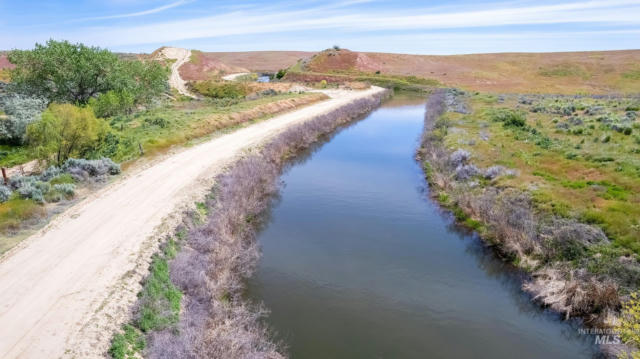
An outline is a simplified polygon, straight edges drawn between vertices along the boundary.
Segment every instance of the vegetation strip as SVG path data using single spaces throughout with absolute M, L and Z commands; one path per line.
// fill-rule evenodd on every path
M 139 158 L 166 152 L 173 146 L 185 144 L 293 109 L 325 99 L 326 95 L 318 93 L 285 93 L 273 89 L 253 88 L 256 84 L 205 82 L 202 99 L 197 100 L 168 91 L 165 58 L 155 58 L 127 60 L 107 50 L 63 41 L 50 41 L 31 50 L 13 50 L 8 56 L 14 66 L 10 71 L 11 83 L 0 82 L 0 167 L 12 167 L 24 164 L 29 173 L 66 167 L 69 159 L 90 159 L 85 161 L 114 161 L 122 164 L 124 171 Z M 88 192 L 93 191 L 106 181 L 107 176 L 91 174 L 92 180 L 70 174 L 71 178 L 59 178 L 17 175 L 20 170 L 16 167 L 7 176 L 11 178 L 0 186 L 0 256 L 15 246 L 29 231 L 39 227 Z
M 284 356 L 279 347 L 271 341 L 268 331 L 259 321 L 266 314 L 265 309 L 247 302 L 242 296 L 244 286 L 243 281 L 251 275 L 259 257 L 259 250 L 256 241 L 257 232 L 264 223 L 265 212 L 278 189 L 278 177 L 289 161 L 298 153 L 341 126 L 363 115 L 379 105 L 389 92 L 385 91 L 367 98 L 360 99 L 286 130 L 260 149 L 259 153 L 249 155 L 232 166 L 230 170 L 215 179 L 216 185 L 208 199 L 197 206 L 198 211 L 186 216 L 184 223 L 177 231 L 176 239 L 169 240 L 161 253 L 155 257 L 131 323 L 123 328 L 123 333 L 115 336 L 109 353 L 116 358 L 126 358 L 141 354 L 151 358 L 200 357 L 256 357 L 279 358 Z M 180 320 L 175 317 L 175 304 L 181 300 Z M 168 263 L 170 281 L 166 280 L 164 263 Z
M 496 164 L 483 169 L 472 162 L 476 160 L 472 152 L 456 147 L 470 142 L 463 125 L 473 120 L 475 115 L 462 100 L 469 100 L 469 95 L 456 90 L 442 89 L 433 93 L 428 99 L 424 130 L 418 155 L 432 189 L 432 194 L 445 207 L 451 209 L 457 220 L 474 229 L 505 258 L 529 274 L 530 278 L 523 284 L 523 289 L 532 294 L 535 300 L 569 317 L 581 317 L 587 326 L 618 329 L 624 341 L 631 345 L 638 345 L 639 333 L 630 329 L 640 325 L 637 313 L 640 309 L 634 293 L 628 302 L 630 292 L 638 290 L 640 268 L 632 243 L 628 250 L 624 248 L 624 241 L 617 245 L 604 231 L 592 222 L 583 222 L 565 212 L 561 213 L 544 206 L 531 194 L 531 190 L 520 188 L 512 184 L 521 174 L 520 169 L 527 170 L 530 165 L 515 169 Z M 503 131 L 514 138 L 525 138 L 539 148 L 548 148 L 546 142 L 559 141 L 549 139 L 540 128 L 528 127 L 525 113 L 505 108 L 491 108 L 484 113 L 490 121 L 484 122 L 480 135 L 485 141 Z M 604 195 L 611 200 L 625 198 L 623 189 L 611 183 L 563 181 L 539 173 L 548 180 L 560 182 L 562 186 L 579 189 L 591 184 L 605 187 Z M 457 142 L 449 141 L 449 133 L 454 134 Z M 474 145 L 466 148 L 482 151 Z M 603 348 L 616 351 L 626 348 Z M 520 102 L 530 101 L 521 96 Z M 597 250 L 600 254 L 590 257 Z M 500 152 L 508 151 L 503 147 Z

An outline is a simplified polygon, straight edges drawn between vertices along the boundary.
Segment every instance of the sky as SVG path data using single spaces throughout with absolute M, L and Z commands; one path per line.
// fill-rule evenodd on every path
M 330 0 L 213 1 L 199 0 L 88 0 L 66 1 L 44 0 L 0 0 L 0 50 L 28 49 L 51 38 L 83 43 L 123 52 L 150 52 L 164 45 L 211 51 L 296 50 L 317 51 L 336 45 L 352 50 L 420 54 L 455 54 L 501 52 L 529 52 L 640 49 L 640 0 L 557 0 L 481 1 L 351 0 L 336 1 Z

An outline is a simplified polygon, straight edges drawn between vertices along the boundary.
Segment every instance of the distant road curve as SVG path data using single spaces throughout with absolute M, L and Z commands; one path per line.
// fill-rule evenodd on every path
M 171 74 L 169 79 L 169 83 L 171 87 L 175 88 L 180 94 L 194 98 L 196 97 L 189 92 L 186 86 L 186 81 L 182 79 L 179 72 L 179 68 L 184 64 L 190 60 L 191 54 L 191 50 L 180 48 L 170 47 L 166 47 L 162 49 L 161 53 L 165 58 L 170 59 L 176 60 L 171 66 Z
M 146 273 L 151 256 L 157 247 L 160 236 L 173 230 L 180 219 L 181 211 L 202 199 L 212 185 L 212 179 L 247 149 L 260 144 L 289 127 L 346 105 L 357 99 L 373 96 L 385 90 L 375 87 L 363 91 L 327 90 L 330 99 L 264 121 L 183 150 L 145 168 L 125 174 L 122 178 L 91 195 L 60 215 L 44 228 L 25 240 L 11 253 L 0 260 L 0 358 L 97 358 L 104 357 L 112 335 L 124 322 L 140 288 L 140 281 Z

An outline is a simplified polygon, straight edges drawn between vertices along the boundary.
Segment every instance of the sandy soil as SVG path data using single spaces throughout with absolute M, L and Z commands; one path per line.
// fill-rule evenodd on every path
M 174 154 L 148 167 L 131 172 L 77 204 L 0 259 L 0 358 L 55 358 L 62 357 L 85 358 L 103 357 L 108 348 L 111 335 L 126 320 L 148 266 L 150 258 L 157 247 L 160 236 L 173 230 L 183 210 L 202 199 L 212 185 L 212 178 L 250 147 L 258 145 L 287 127 L 344 105 L 356 99 L 374 94 L 382 89 L 374 87 L 365 91 L 327 91 L 330 99 L 233 132 Z
M 186 81 L 182 79 L 179 72 L 179 68 L 190 60 L 191 54 L 191 50 L 179 48 L 170 47 L 166 47 L 162 49 L 161 55 L 167 58 L 176 60 L 171 66 L 171 74 L 169 79 L 169 83 L 171 87 L 177 89 L 180 94 L 194 98 L 196 97 L 189 92 L 186 87 Z

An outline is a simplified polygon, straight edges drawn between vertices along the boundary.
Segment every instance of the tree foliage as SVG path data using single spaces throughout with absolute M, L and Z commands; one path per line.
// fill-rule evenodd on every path
M 27 127 L 27 140 L 37 156 L 46 161 L 54 160 L 59 166 L 71 157 L 83 157 L 97 146 L 100 139 L 108 132 L 108 126 L 104 120 L 96 118 L 91 108 L 84 108 L 68 104 L 52 104 L 43 112 L 41 121 L 35 122 Z
M 19 91 L 46 98 L 53 102 L 67 102 L 85 104 L 92 98 L 109 91 L 128 92 L 135 98 L 135 103 L 146 102 L 166 89 L 167 85 L 168 69 L 156 62 L 128 61 L 120 60 L 117 55 L 99 47 L 89 47 L 82 44 L 72 44 L 66 41 L 49 40 L 45 45 L 37 44 L 33 50 L 15 50 L 9 53 L 8 60 L 16 66 L 11 72 L 12 81 Z
M 134 107 L 135 98 L 129 91 L 115 91 L 111 90 L 98 96 L 97 98 L 93 98 L 89 101 L 89 105 L 91 106 L 98 117 L 109 117 L 121 114 L 127 114 L 131 112 Z

